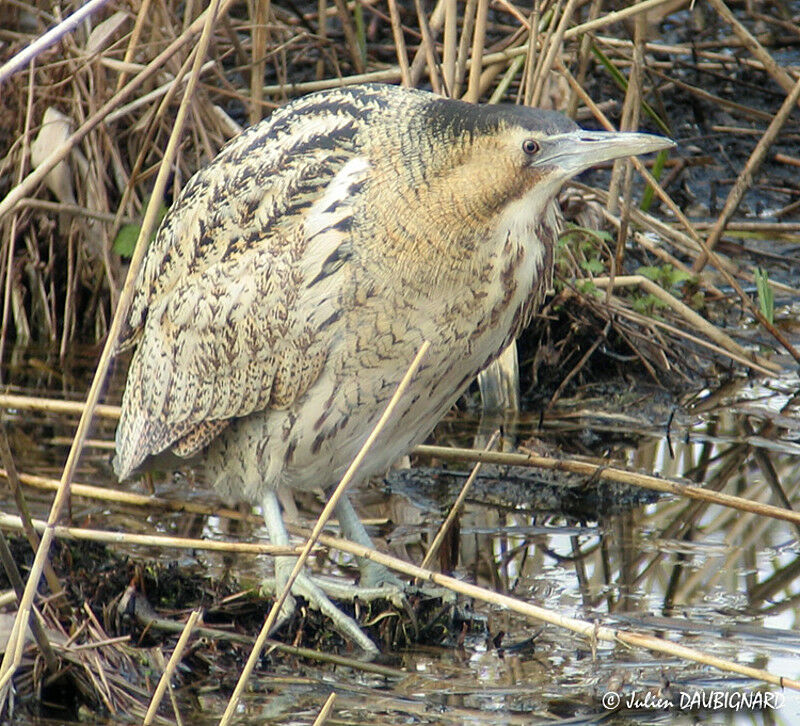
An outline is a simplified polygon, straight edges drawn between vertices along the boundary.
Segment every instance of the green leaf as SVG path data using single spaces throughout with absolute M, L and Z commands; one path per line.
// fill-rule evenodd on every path
M 602 273 L 605 269 L 603 263 L 600 259 L 596 258 L 592 258 L 580 262 L 580 267 L 586 271 L 592 274 L 598 274 Z
M 141 224 L 130 223 L 122 226 L 119 231 L 112 245 L 112 250 L 124 258 L 128 258 L 132 257 L 141 228 Z M 168 210 L 167 206 L 162 202 L 159 208 L 154 232 L 150 236 L 150 243 L 155 238 L 162 222 Z
M 652 176 L 659 182 L 668 156 L 668 150 L 665 149 L 658 152 L 655 159 L 651 172 Z M 649 210 L 654 198 L 655 194 L 654 188 L 648 184 L 642 197 L 640 208 L 645 212 Z
M 705 306 L 705 294 L 701 291 L 697 291 L 690 297 L 689 302 L 690 307 L 695 310 L 702 310 Z
M 641 266 L 635 271 L 639 274 L 659 284 L 664 288 L 668 289 L 694 279 L 692 274 L 679 269 L 670 264 L 665 264 L 661 266 Z
M 755 280 L 760 311 L 771 325 L 774 321 L 774 296 L 772 288 L 769 283 L 768 274 L 765 270 L 759 267 L 755 271 L 754 276 Z
M 658 308 L 668 307 L 666 303 L 659 298 L 651 294 L 647 293 L 648 294 L 633 296 L 631 300 L 631 305 L 634 310 L 642 314 L 653 317 L 654 311 Z
M 669 265 L 670 271 L 669 280 L 670 278 L 670 286 L 676 286 L 686 282 L 694 281 L 695 276 L 688 272 Z
M 656 266 L 640 266 L 636 271 L 636 273 L 643 276 L 652 281 L 656 282 L 661 279 L 661 268 Z
M 136 224 L 125 224 L 120 228 L 116 237 L 113 242 L 113 251 L 125 258 L 130 258 L 133 254 L 140 229 L 140 225 Z

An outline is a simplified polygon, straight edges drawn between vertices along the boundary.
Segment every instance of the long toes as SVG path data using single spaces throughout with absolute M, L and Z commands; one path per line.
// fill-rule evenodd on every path
M 301 573 L 295 581 L 292 592 L 305 598 L 311 606 L 317 609 L 331 620 L 338 631 L 359 646 L 367 656 L 372 657 L 379 653 L 377 646 L 370 640 L 353 619 L 337 608 L 319 586 L 306 574 Z
M 292 595 L 303 597 L 311 607 L 318 610 L 332 621 L 334 626 L 341 634 L 361 648 L 368 657 L 373 657 L 379 653 L 378 649 L 354 620 L 336 607 L 318 584 L 306 573 L 301 572 L 296 579 L 292 587 L 292 593 L 285 601 L 280 614 L 278 622 L 283 623 L 294 613 L 296 606 L 295 601 Z M 261 590 L 263 594 L 275 596 L 282 591 L 286 578 L 280 576 L 276 579 L 272 578 L 262 581 Z M 343 600 L 352 599 L 352 586 L 343 590 L 349 591 L 349 599 L 345 591 L 341 592 Z

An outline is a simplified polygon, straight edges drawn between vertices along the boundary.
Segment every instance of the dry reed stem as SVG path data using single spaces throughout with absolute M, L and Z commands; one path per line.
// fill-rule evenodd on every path
M 336 696 L 336 692 L 332 691 L 329 695 L 326 701 L 317 717 L 311 726 L 322 726 L 327 721 L 328 717 L 332 711 Z
M 106 4 L 109 0 L 89 0 L 73 13 L 38 38 L 0 67 L 0 86 L 15 73 L 23 69 L 49 47 L 63 39 L 72 32 L 82 23 Z
M 18 210 L 27 207 L 43 210 L 57 214 L 66 214 L 71 216 L 111 223 L 116 219 L 116 215 L 109 212 L 96 211 L 80 205 L 61 202 L 55 202 L 31 197 L 27 197 L 20 200 L 17 206 Z M 127 217 L 123 217 L 122 221 L 129 224 L 134 219 Z
M 616 247 L 610 270 L 611 281 L 623 270 L 625 247 L 629 234 L 629 227 L 632 203 L 633 167 L 628 159 L 616 159 L 613 164 L 608 203 L 609 211 L 615 211 L 619 200 L 617 189 L 621 181 L 623 198 L 620 213 L 620 224 L 617 232 Z M 620 131 L 638 131 L 643 100 L 642 93 L 642 78 L 644 62 L 643 45 L 647 30 L 645 16 L 639 14 L 634 20 L 635 25 L 633 59 L 624 99 L 620 124 Z M 606 300 L 610 299 L 612 289 L 610 284 L 606 290 Z
M 397 0 L 388 0 L 390 12 L 390 19 L 395 47 L 397 56 L 401 83 L 404 87 L 408 88 L 412 87 L 412 83 L 405 42 L 402 25 L 397 4 Z
M 551 32 L 547 35 L 547 51 L 538 67 L 531 98 L 532 105 L 537 106 L 541 103 L 542 96 L 546 81 L 554 66 L 556 57 L 561 50 L 568 24 L 571 19 L 577 4 L 577 0 L 568 0 L 556 27 L 554 20 L 550 25 Z
M 755 353 L 751 353 L 737 343 L 730 337 L 682 302 L 651 280 L 641 275 L 628 275 L 613 278 L 605 277 L 591 278 L 592 282 L 599 287 L 612 288 L 638 286 L 663 302 L 684 319 L 731 355 L 735 355 L 739 360 L 767 375 L 773 374 L 781 371 L 783 367 Z
M 179 80 L 176 78 L 166 82 L 149 92 L 141 95 L 125 105 L 120 106 L 115 110 L 109 113 L 105 119 L 105 123 L 113 123 L 132 113 L 138 109 L 152 104 L 157 99 L 165 98 L 172 91 L 170 98 L 174 97 L 174 93 L 187 83 L 187 79 L 184 77 Z M 205 63 L 200 70 L 200 74 L 202 75 L 215 69 L 216 61 L 211 60 Z M 158 116 L 165 105 L 163 101 L 157 114 Z
M 442 94 L 443 90 L 439 77 L 439 65 L 436 53 L 435 42 L 429 25 L 426 18 L 422 7 L 421 0 L 415 0 L 415 7 L 419 26 L 422 37 L 422 42 L 421 47 L 424 51 L 425 59 L 432 91 L 437 94 Z
M 264 644 L 291 589 L 334 509 L 382 431 L 393 415 L 396 408 L 411 382 L 430 346 L 430 342 L 426 340 L 422 344 L 378 421 L 340 481 L 330 496 L 306 542 L 302 553 L 298 558 L 290 575 L 281 593 L 277 595 L 243 670 L 220 722 L 220 726 L 227 726 L 233 717 L 246 684 L 263 649 Z
M 772 371 L 762 369 L 757 364 L 753 363 L 750 356 L 742 357 L 701 337 L 697 336 L 682 328 L 677 327 L 666 322 L 635 311 L 621 299 L 613 296 L 606 304 L 610 312 L 618 314 L 646 328 L 655 333 L 656 329 L 663 330 L 676 338 L 680 338 L 704 348 L 714 353 L 769 376 L 774 375 Z
M 486 29 L 489 0 L 477 0 L 477 3 L 470 58 L 466 64 L 469 69 L 468 84 L 463 100 L 476 103 L 479 99 L 480 89 L 480 80 L 482 69 L 487 60 L 484 53 Z
M 703 49 L 696 44 L 676 45 L 652 41 L 648 41 L 645 45 L 645 49 L 650 52 L 667 55 L 685 55 L 694 58 L 704 58 L 711 62 L 704 64 L 698 64 L 698 67 L 712 69 L 725 70 L 730 68 L 731 57 L 730 53 L 715 52 Z M 628 49 L 632 48 L 632 41 L 603 35 L 595 35 L 595 40 L 604 46 Z M 766 72 L 764 64 L 756 59 L 736 56 L 736 66 L 744 66 L 755 71 Z M 730 49 L 734 48 L 736 44 L 731 38 L 725 38 L 714 44 L 718 46 L 722 45 Z
M 446 94 L 449 98 L 454 98 L 456 74 L 456 69 L 458 42 L 458 9 L 457 0 L 445 0 L 445 12 L 443 37 L 442 66 L 443 79 Z
M 755 121 L 771 121 L 773 117 L 771 113 L 761 111 L 712 93 L 706 90 L 690 84 L 661 72 L 656 69 L 650 69 L 656 76 L 664 79 L 678 88 L 685 91 L 702 100 L 712 104 L 729 110 L 736 114 Z
M 252 20 L 253 25 L 251 47 L 250 92 L 250 100 L 249 118 L 251 126 L 262 119 L 262 110 L 264 75 L 266 64 L 266 51 L 268 39 L 268 28 L 271 0 L 260 0 L 254 3 L 255 16 Z
M 482 467 L 482 462 L 476 462 L 460 491 L 455 501 L 454 501 L 446 518 L 441 525 L 426 553 L 420 566 L 427 569 L 436 555 L 446 534 L 449 532 L 456 518 L 459 514 L 469 492 Z M 495 431 L 492 435 L 484 450 L 491 451 L 496 443 L 500 435 L 500 431 Z
M 540 20 L 538 3 L 534 3 L 527 24 L 528 33 L 527 50 L 525 57 L 525 61 L 523 78 L 521 82 L 521 90 L 525 92 L 517 97 L 517 101 L 526 106 L 532 106 L 532 96 L 538 53 L 538 46 L 539 20 Z M 575 118 L 575 112 L 571 113 L 567 113 L 571 118 Z M 588 42 L 588 35 L 583 38 Z
M 165 692 L 170 685 L 171 679 L 182 657 L 191 635 L 196 625 L 202 616 L 202 609 L 195 609 L 190 615 L 153 694 L 149 707 L 143 721 L 143 726 L 151 726 Z
M 48 520 L 48 525 L 44 532 L 32 566 L 0 670 L 0 678 L 11 677 L 21 661 L 21 648 L 24 641 L 24 624 L 29 621 L 31 605 L 39 583 L 53 537 L 53 530 L 68 496 L 69 487 L 91 420 L 94 407 L 98 401 L 122 324 L 133 296 L 136 278 L 146 251 L 146 242 L 155 226 L 158 210 L 177 149 L 188 106 L 198 79 L 199 70 L 205 57 L 217 11 L 224 0 L 213 0 L 203 16 L 203 29 L 197 46 L 192 50 L 195 60 L 187 90 L 179 108 L 174 125 L 144 218 L 126 281 L 87 398 L 86 407 L 79 422 L 73 443 L 65 464 L 60 486 L 55 495 Z M 8 691 L 4 685 L 0 697 L 0 708 L 6 703 Z
M 84 401 L 71 401 L 14 394 L 0 393 L 0 407 L 8 409 L 23 410 L 31 410 L 61 414 L 82 415 L 86 405 Z M 95 414 L 109 419 L 119 419 L 121 408 L 115 405 L 98 403 L 95 407 Z
M 470 40 L 473 34 L 478 0 L 467 0 L 463 11 L 461 33 L 458 45 L 453 91 L 452 98 L 460 98 L 469 58 Z
M 244 554 L 279 556 L 298 556 L 302 551 L 301 547 L 242 542 L 219 541 L 204 539 L 180 537 L 169 535 L 151 535 L 64 526 L 59 525 L 53 528 L 54 537 L 58 539 L 96 542 L 108 545 L 144 546 Z M 23 525 L 19 516 L 0 513 L 0 529 L 22 531 Z M 48 525 L 44 520 L 33 519 L 31 523 L 35 530 L 44 532 Z M 211 515 L 211 511 L 204 513 Z
M 149 15 L 151 0 L 142 0 L 142 3 L 136 16 L 131 34 L 122 63 L 123 67 L 117 79 L 116 88 L 117 93 L 123 87 L 129 68 L 125 68 L 124 66 L 131 66 L 138 46 L 145 20 Z
M 365 69 L 356 33 L 349 10 L 344 0 L 334 0 L 339 17 L 340 22 L 345 36 L 346 46 L 349 53 L 352 64 L 357 74 L 364 73 Z
M 794 84 L 783 103 L 754 149 L 730 190 L 724 206 L 704 244 L 711 251 L 720 240 L 729 221 L 738 207 L 746 191 L 751 187 L 756 173 L 773 143 L 800 99 L 800 78 Z M 708 256 L 705 249 L 703 254 L 697 259 L 693 267 L 694 273 L 699 273 L 708 261 Z M 794 358 L 800 362 L 800 358 L 796 354 Z
M 628 484 L 688 498 L 697 501 L 716 504 L 738 510 L 758 514 L 793 523 L 800 523 L 800 512 L 758 502 L 692 485 L 687 485 L 657 477 L 572 459 L 559 459 L 534 455 L 499 452 L 484 452 L 479 450 L 425 445 L 421 445 L 414 448 L 414 454 L 453 461 L 476 461 L 504 465 L 533 467 L 582 475 L 592 479 L 596 478 Z
M 102 501 L 106 501 L 135 506 L 150 507 L 210 516 L 215 515 L 229 519 L 238 520 L 244 519 L 257 524 L 264 521 L 256 515 L 243 515 L 237 511 L 232 509 L 213 507 L 190 501 L 172 500 L 146 495 L 127 492 L 113 488 L 101 487 L 73 482 L 71 486 L 71 495 Z M 59 485 L 59 480 L 33 475 L 21 473 L 19 477 L 22 484 L 38 489 L 56 491 Z M 7 472 L 0 468 L 0 477 L 7 478 Z
M 418 43 L 409 67 L 410 82 L 412 88 L 417 86 L 420 82 L 426 67 L 426 62 L 425 51 L 422 43 Z M 432 34 L 436 38 L 444 20 L 444 4 L 445 0 L 437 0 L 433 10 L 428 17 L 428 24 Z M 408 12 L 411 12 L 411 8 L 406 5 Z M 396 67 L 390 70 L 396 71 Z M 416 7 L 414 11 L 416 14 Z

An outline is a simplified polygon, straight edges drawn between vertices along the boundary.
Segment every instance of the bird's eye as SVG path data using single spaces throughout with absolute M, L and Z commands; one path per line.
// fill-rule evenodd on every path
M 526 155 L 534 155 L 539 151 L 540 147 L 537 141 L 531 138 L 527 138 L 522 143 L 522 149 Z

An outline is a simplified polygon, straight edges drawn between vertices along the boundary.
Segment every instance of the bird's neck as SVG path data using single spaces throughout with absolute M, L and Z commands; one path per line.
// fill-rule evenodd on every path
M 491 266 L 504 263 L 503 256 L 516 253 L 519 246 L 526 246 L 539 262 L 545 257 L 536 231 L 546 220 L 553 200 L 535 194 L 531 180 L 508 174 L 506 169 L 494 169 L 481 159 L 477 170 L 463 163 L 452 173 L 416 180 L 400 189 L 395 184 L 390 193 L 384 193 L 379 175 L 374 181 L 363 219 L 367 220 L 361 231 L 361 242 L 369 252 L 365 257 L 382 265 L 384 274 L 389 267 L 393 277 L 417 286 L 424 285 L 432 289 L 451 290 L 470 285 Z

